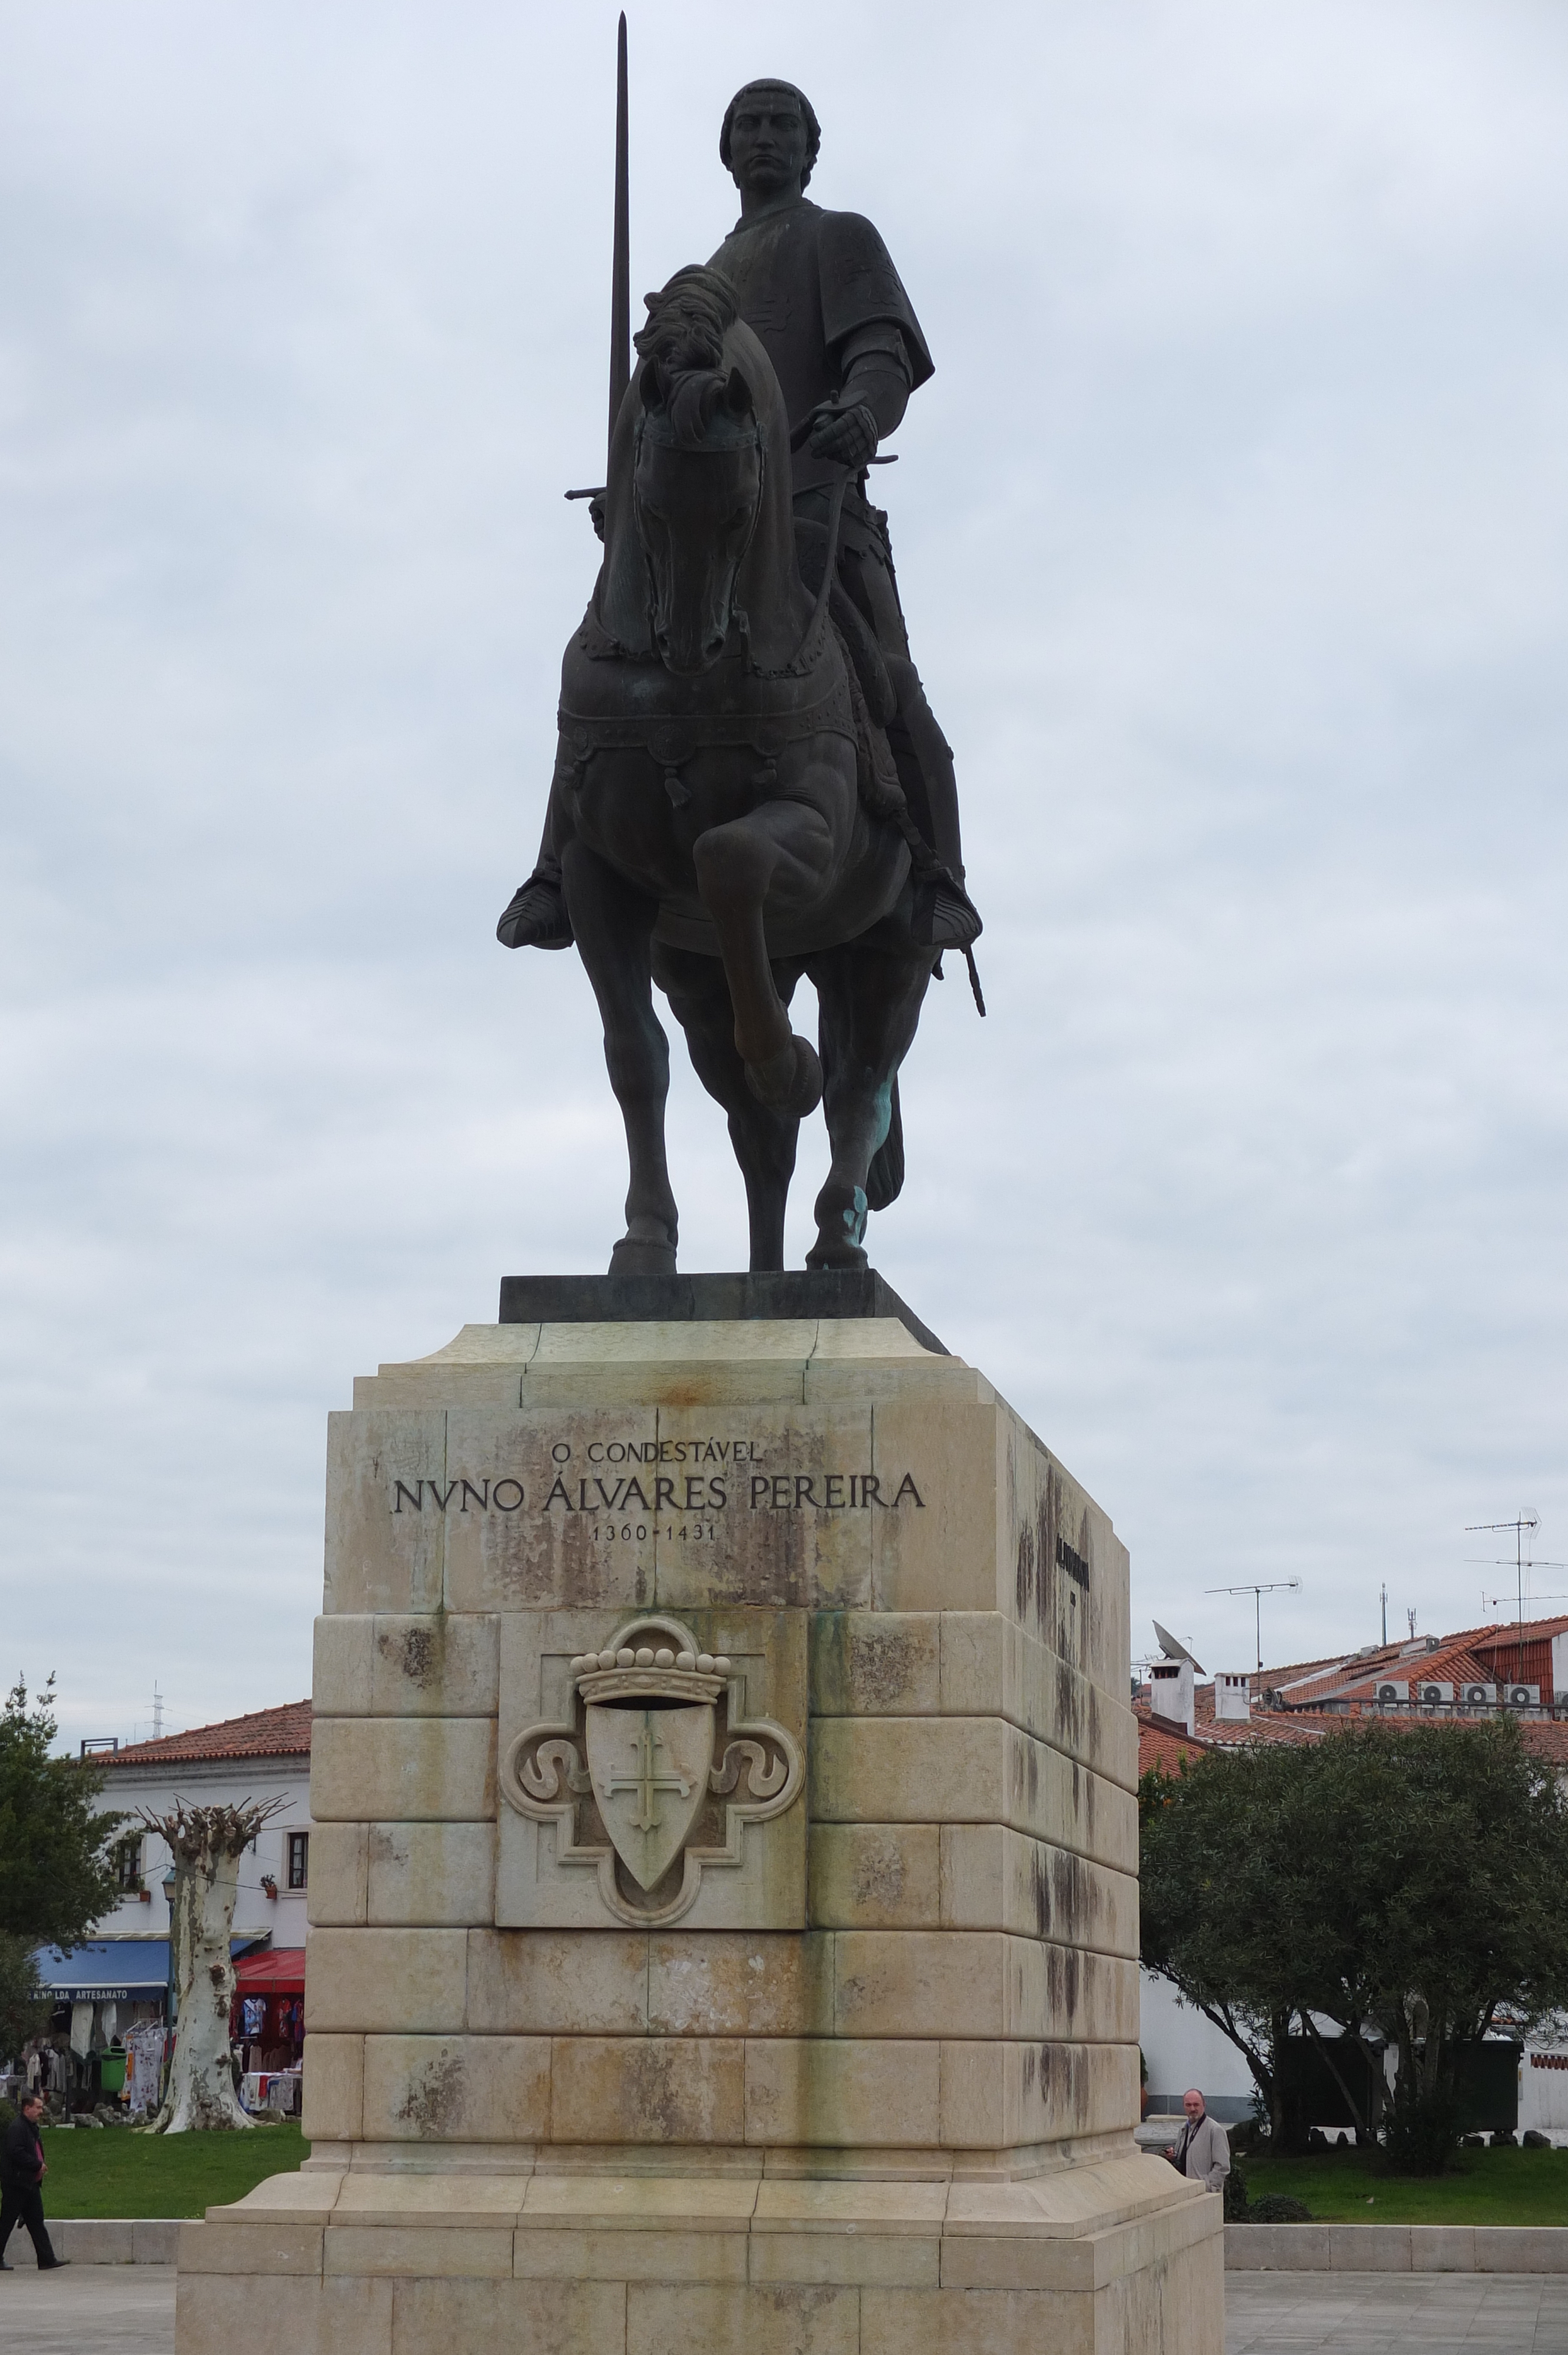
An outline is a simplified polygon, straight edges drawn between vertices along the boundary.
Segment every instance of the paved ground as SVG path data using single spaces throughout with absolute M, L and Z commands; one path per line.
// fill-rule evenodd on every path
M 1568 2355 L 1568 2275 L 1279 2273 L 1226 2274 L 1226 2355 Z
M 40 2275 L 30 2267 L 0 2277 L 0 2348 L 33 2355 L 173 2355 L 175 2276 L 174 2266 L 99 2266 L 72 2264 L 58 2272 Z
M 1568 2355 L 1568 2276 L 1256 2274 L 1226 2275 L 1227 2355 Z M 173 2267 L 82 2266 L 51 2275 L 21 2271 L 0 2280 L 0 2348 L 38 2355 L 173 2355 L 175 2279 Z

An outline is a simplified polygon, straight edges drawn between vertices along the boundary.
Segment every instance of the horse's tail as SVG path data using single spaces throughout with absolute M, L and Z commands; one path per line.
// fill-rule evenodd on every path
M 867 1177 L 866 1192 L 869 1210 L 880 1211 L 890 1206 L 901 1194 L 906 1172 L 904 1140 L 897 1078 L 895 1074 L 892 1083 L 889 1129 L 886 1136 L 873 1158 Z

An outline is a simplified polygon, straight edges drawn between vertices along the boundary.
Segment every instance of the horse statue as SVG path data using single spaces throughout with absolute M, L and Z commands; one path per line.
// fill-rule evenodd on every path
M 649 300 L 634 369 L 615 421 L 604 506 L 604 559 L 588 610 L 565 653 L 550 823 L 577 946 L 599 1001 L 609 1077 L 625 1122 L 630 1167 L 626 1231 L 612 1250 L 611 1273 L 673 1273 L 679 1225 L 663 1140 L 669 1046 L 652 1003 L 653 983 L 669 997 L 703 1086 L 724 1107 L 748 1198 L 751 1268 L 779 1271 L 800 1122 L 821 1102 L 832 1153 L 808 1267 L 864 1269 L 866 1214 L 894 1201 L 904 1181 L 896 1074 L 913 1039 L 936 956 L 911 931 L 915 881 L 940 870 L 911 819 L 885 737 L 830 608 L 837 505 L 818 593 L 801 577 L 792 519 L 789 425 L 773 365 L 715 272 L 691 267 Z M 789 1002 L 803 974 L 819 995 L 819 1048 L 791 1031 Z

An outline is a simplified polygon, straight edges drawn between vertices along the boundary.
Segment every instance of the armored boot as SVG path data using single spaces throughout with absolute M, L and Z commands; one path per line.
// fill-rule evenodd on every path
M 574 937 L 558 865 L 553 858 L 542 858 L 530 878 L 516 890 L 495 927 L 498 940 L 510 949 L 529 946 L 553 951 L 571 946 Z

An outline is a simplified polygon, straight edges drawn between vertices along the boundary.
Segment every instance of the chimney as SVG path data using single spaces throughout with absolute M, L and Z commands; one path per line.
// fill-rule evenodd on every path
M 1218 1673 L 1215 1678 L 1215 1716 L 1220 1721 L 1245 1721 L 1250 1720 L 1250 1678 L 1245 1673 Z
M 1155 1712 L 1168 1720 L 1181 1724 L 1189 1734 L 1195 1734 L 1194 1663 L 1185 1659 L 1156 1662 L 1150 1669 L 1151 1704 Z

